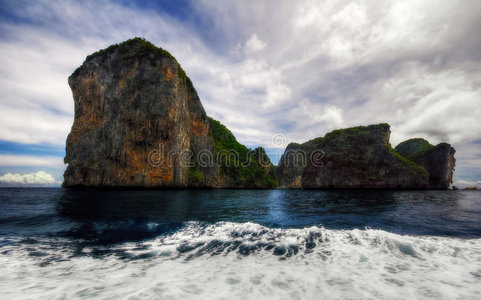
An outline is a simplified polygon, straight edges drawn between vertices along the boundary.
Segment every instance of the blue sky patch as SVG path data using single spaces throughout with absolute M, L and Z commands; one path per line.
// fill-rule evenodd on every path
M 2 140 L 0 140 L 0 154 L 24 155 L 41 156 L 54 156 L 65 157 L 65 147 L 56 145 L 34 144 L 24 144 Z

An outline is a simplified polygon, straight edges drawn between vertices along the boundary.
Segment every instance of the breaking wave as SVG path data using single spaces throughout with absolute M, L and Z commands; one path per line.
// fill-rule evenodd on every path
M 407 299 L 416 298 L 479 299 L 481 295 L 481 239 L 464 239 L 449 237 L 399 235 L 375 229 L 331 230 L 316 226 L 299 229 L 270 228 L 254 223 L 219 222 L 214 224 L 199 222 L 186 222 L 173 229 L 157 223 L 144 223 L 146 235 L 134 230 L 142 238 L 110 243 L 94 243 L 92 239 L 63 236 L 36 238 L 0 237 L 0 264 L 3 270 L 0 274 L 1 298 L 109 298 L 199 299 L 226 298 L 324 299 L 361 298 Z M 108 227 L 95 231 L 96 235 L 109 234 Z

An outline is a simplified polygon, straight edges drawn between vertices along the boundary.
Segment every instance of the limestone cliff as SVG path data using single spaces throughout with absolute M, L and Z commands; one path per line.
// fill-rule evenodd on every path
M 401 143 L 394 151 L 389 144 L 390 129 L 388 124 L 383 124 L 337 130 L 303 144 L 292 143 L 287 147 L 278 167 L 272 165 L 263 148 L 250 149 L 239 143 L 231 132 L 219 122 L 207 116 L 192 83 L 174 57 L 164 50 L 140 38 L 135 38 L 89 55 L 81 66 L 68 79 L 73 94 L 75 109 L 74 122 L 66 144 L 66 156 L 64 160 L 68 165 L 64 175 L 64 187 L 135 187 L 150 188 L 173 187 L 252 188 L 272 188 L 278 186 L 290 188 L 421 188 L 444 189 L 450 186 L 455 160 L 453 147 L 444 143 L 433 146 L 423 140 L 416 139 Z
M 286 148 L 284 153 L 279 162 L 277 170 L 277 174 L 279 186 L 285 188 L 302 188 L 302 179 L 304 170 L 311 158 L 316 159 L 320 159 L 322 161 L 324 154 L 319 151 L 313 152 L 323 139 L 321 138 L 317 138 L 301 144 L 295 143 L 290 143 Z
M 65 163 L 69 164 L 64 174 L 64 186 L 117 187 L 272 187 L 270 182 L 267 186 L 264 181 L 252 180 L 253 174 L 242 174 L 232 180 L 224 175 L 226 169 L 235 175 L 249 166 L 244 166 L 232 171 L 230 165 L 224 168 L 215 155 L 216 137 L 211 128 L 212 121 L 207 116 L 192 83 L 174 57 L 164 50 L 140 38 L 135 38 L 89 55 L 81 66 L 69 77 L 68 82 L 72 90 L 75 107 L 75 117 L 71 132 L 67 138 Z M 268 174 L 269 169 L 261 169 L 262 176 Z
M 429 174 L 429 189 L 447 189 L 452 183 L 452 179 L 456 160 L 454 159 L 455 149 L 449 144 L 445 143 L 441 143 L 435 146 L 431 145 L 428 141 L 420 138 L 415 138 L 403 142 L 395 147 L 395 151 L 407 158 L 413 161 L 427 170 Z
M 365 126 L 336 130 L 329 133 L 324 137 L 315 139 L 303 144 L 290 144 L 281 158 L 277 173 L 280 186 L 288 188 L 424 188 L 428 187 L 429 174 L 425 169 L 394 151 L 389 144 L 390 128 L 388 124 Z

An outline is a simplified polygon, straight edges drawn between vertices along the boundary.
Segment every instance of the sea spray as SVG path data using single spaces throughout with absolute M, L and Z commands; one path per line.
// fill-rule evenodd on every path
M 426 298 L 475 299 L 481 295 L 481 239 L 463 239 L 444 237 L 399 235 L 375 229 L 331 230 L 315 226 L 298 229 L 270 228 L 253 223 L 220 222 L 213 224 L 198 222 L 187 222 L 178 230 L 146 241 L 120 243 L 113 245 L 97 245 L 75 248 L 76 243 L 54 238 L 28 241 L 1 239 L 0 258 L 3 271 L 1 276 L 3 297 L 23 298 L 29 295 L 45 299 L 60 297 L 73 298 L 78 297 L 127 298 L 131 296 L 142 298 L 179 298 L 188 299 L 233 297 L 242 298 L 314 299 L 321 295 L 327 299 L 346 298 Z M 61 284 L 57 279 L 62 278 Z

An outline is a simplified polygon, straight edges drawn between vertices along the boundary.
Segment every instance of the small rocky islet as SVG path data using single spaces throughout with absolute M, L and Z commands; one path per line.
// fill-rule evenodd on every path
M 63 187 L 179 188 L 392 188 L 415 189 L 449 189 L 455 165 L 454 150 L 447 142 L 434 146 L 422 139 L 411 139 L 392 148 L 389 142 L 390 128 L 388 123 L 335 130 L 325 135 L 302 144 L 292 143 L 287 146 L 278 166 L 273 166 L 262 146 L 252 150 L 239 143 L 231 132 L 220 122 L 207 116 L 193 84 L 174 57 L 168 52 L 141 38 L 135 38 L 88 55 L 84 63 L 67 79 L 73 94 L 75 109 L 74 122 L 66 143 L 66 155 L 64 161 L 68 165 L 64 175 Z
M 444 143 L 434 146 L 423 139 L 411 139 L 401 143 L 393 149 L 390 144 L 390 126 L 385 123 L 376 125 L 364 126 L 335 130 L 320 138 L 315 139 L 302 144 L 292 143 L 288 145 L 279 163 L 277 173 L 279 185 L 286 188 L 391 188 L 414 189 L 449 189 L 455 165 L 454 150 L 449 144 Z

